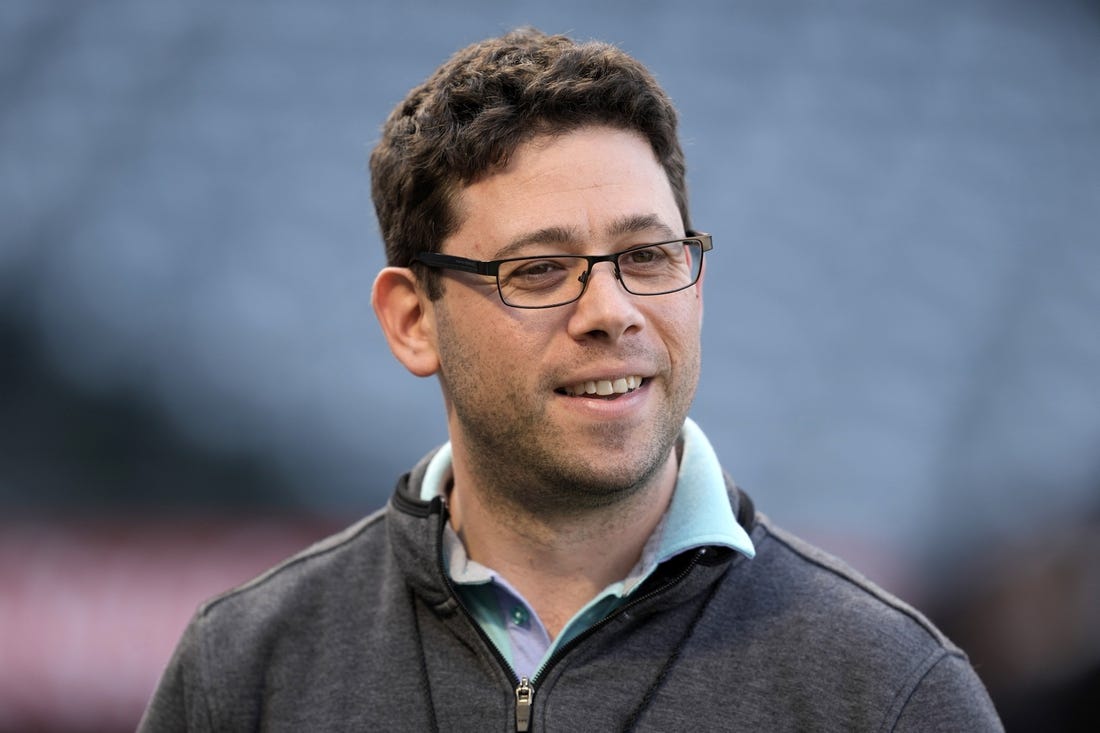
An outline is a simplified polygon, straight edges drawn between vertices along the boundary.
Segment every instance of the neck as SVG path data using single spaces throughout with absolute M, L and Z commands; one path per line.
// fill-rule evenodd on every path
M 461 538 L 470 558 L 498 572 L 530 602 L 553 639 L 569 619 L 605 587 L 626 577 L 640 557 L 645 544 L 667 509 L 676 482 L 677 458 L 674 450 L 659 471 L 642 487 L 628 493 L 614 504 L 581 512 L 554 515 L 525 511 L 519 502 L 500 503 L 485 493 L 457 456 L 454 465 L 455 482 L 449 500 L 452 527 Z

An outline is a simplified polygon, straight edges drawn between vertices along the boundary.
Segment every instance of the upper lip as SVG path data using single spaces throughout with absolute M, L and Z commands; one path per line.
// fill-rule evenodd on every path
M 590 381 L 612 380 L 630 376 L 635 376 L 647 379 L 652 376 L 650 371 L 641 367 L 621 366 L 598 369 L 589 369 L 582 373 L 568 376 L 560 380 L 559 387 L 571 386 Z

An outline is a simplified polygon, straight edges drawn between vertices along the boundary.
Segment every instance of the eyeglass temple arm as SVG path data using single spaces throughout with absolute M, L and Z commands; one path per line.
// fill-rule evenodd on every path
M 436 267 L 484 275 L 496 276 L 499 267 L 499 263 L 479 261 L 461 257 L 439 253 L 421 252 L 416 255 L 414 259 L 428 266 Z
M 702 251 L 706 252 L 713 249 L 713 241 L 711 235 L 706 233 L 695 230 L 686 230 L 685 239 L 695 239 L 700 241 L 702 249 Z

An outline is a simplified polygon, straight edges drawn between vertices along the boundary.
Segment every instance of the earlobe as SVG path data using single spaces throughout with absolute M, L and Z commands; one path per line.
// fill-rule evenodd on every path
M 412 271 L 406 268 L 386 267 L 376 277 L 372 290 L 371 303 L 392 353 L 415 376 L 426 377 L 436 373 L 439 367 L 439 362 L 435 344 L 434 322 L 428 297 L 419 287 Z

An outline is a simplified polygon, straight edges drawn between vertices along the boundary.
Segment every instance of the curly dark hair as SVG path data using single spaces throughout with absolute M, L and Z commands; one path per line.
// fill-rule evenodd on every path
M 381 139 L 370 156 L 372 194 L 389 265 L 410 266 L 417 251 L 436 251 L 459 224 L 453 205 L 456 192 L 505 165 L 518 146 L 537 135 L 561 133 L 594 123 L 638 132 L 649 142 L 671 185 L 686 230 L 689 226 L 684 157 L 677 134 L 677 115 L 671 101 L 642 64 L 614 46 L 598 42 L 578 43 L 567 37 L 525 28 L 462 48 L 393 110 L 383 126 Z M 429 296 L 437 299 L 441 291 L 436 273 L 417 271 L 426 278 Z

